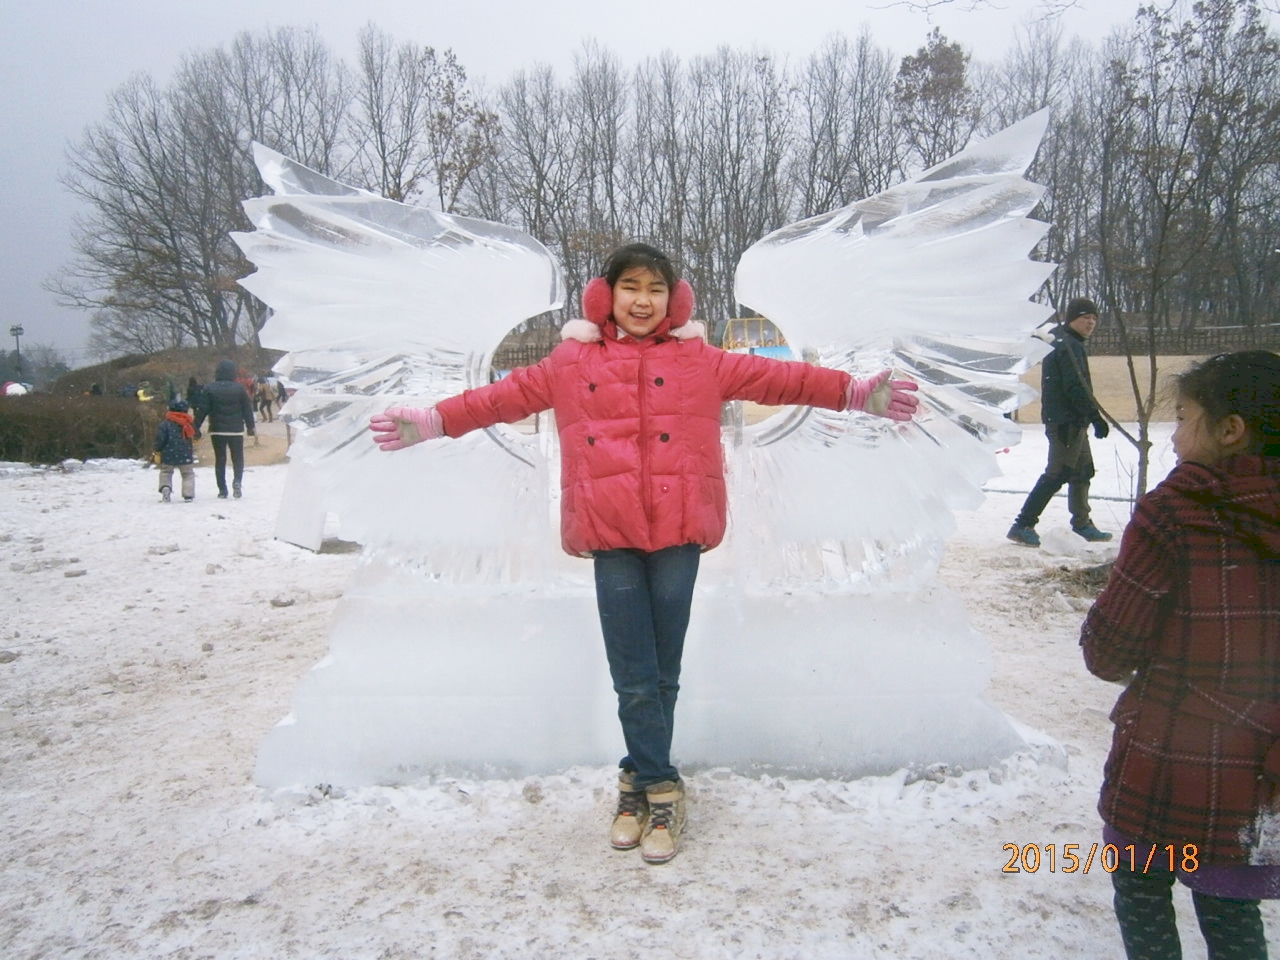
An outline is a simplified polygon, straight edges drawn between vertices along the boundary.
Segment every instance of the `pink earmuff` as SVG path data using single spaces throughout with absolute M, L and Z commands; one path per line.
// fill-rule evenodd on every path
M 586 319 L 598 325 L 603 325 L 611 315 L 613 295 L 612 289 L 603 277 L 595 277 L 587 283 L 582 294 L 582 302 L 583 314 Z M 686 324 L 692 316 L 695 304 L 694 291 L 686 280 L 678 280 L 669 298 L 668 311 L 672 329 Z
M 672 328 L 680 327 L 689 321 L 693 314 L 695 303 L 695 298 L 693 290 L 690 284 L 682 279 L 677 282 L 669 300 L 668 313 L 671 319 Z
M 603 277 L 595 277 L 589 281 L 583 290 L 582 297 L 583 316 L 588 320 L 598 325 L 603 325 L 608 319 L 611 314 L 612 304 L 612 289 Z

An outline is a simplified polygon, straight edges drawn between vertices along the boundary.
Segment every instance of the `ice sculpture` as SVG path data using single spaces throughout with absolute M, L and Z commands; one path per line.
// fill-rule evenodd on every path
M 674 753 L 678 763 L 847 776 L 939 761 L 971 766 L 1008 754 L 1022 743 L 1009 722 L 981 697 L 989 671 L 984 642 L 967 624 L 962 604 L 933 580 L 955 507 L 973 506 L 996 468 L 994 450 L 1017 441 L 1017 429 L 1003 417 L 1031 396 L 1018 379 L 1048 348 L 1029 335 L 1049 311 L 1028 301 L 1053 267 L 1027 259 L 1046 226 L 1028 218 L 1042 191 L 1023 178 L 1048 121 L 1041 112 L 885 193 L 777 231 L 744 253 L 736 278 L 739 301 L 771 317 L 804 358 L 864 375 L 889 364 L 920 382 L 924 415 L 906 427 L 866 416 L 795 408 L 751 426 L 731 404 L 724 433 L 733 512 L 726 544 L 705 556 L 687 641 Z M 265 738 L 255 774 L 260 784 L 396 782 L 439 771 L 519 775 L 611 761 L 624 752 L 595 610 L 590 564 L 558 549 L 556 435 L 544 415 L 532 434 L 505 427 L 387 455 L 376 450 L 364 430 L 369 413 L 395 403 L 426 404 L 488 380 L 491 352 L 515 323 L 561 304 L 563 286 L 554 260 L 536 240 L 499 225 L 413 208 L 338 184 L 258 146 L 255 157 L 274 195 L 245 203 L 257 230 L 235 237 L 259 270 L 243 283 L 274 309 L 262 342 L 291 351 L 276 369 L 299 389 L 284 412 L 299 430 L 277 533 L 282 538 L 314 547 L 330 514 L 365 550 L 332 624 L 329 655 L 299 684 L 291 713 Z

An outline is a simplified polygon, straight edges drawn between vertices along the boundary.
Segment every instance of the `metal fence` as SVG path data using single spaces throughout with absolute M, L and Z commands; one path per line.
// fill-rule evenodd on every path
M 495 351 L 491 366 L 496 370 L 509 370 L 519 367 L 532 365 L 537 363 L 551 352 L 559 342 L 558 338 L 541 343 L 503 344 Z
M 1199 356 L 1249 349 L 1280 350 L 1280 323 L 1249 327 L 1237 326 L 1197 327 L 1185 329 L 1157 330 L 1155 338 L 1157 355 Z M 1125 353 L 1118 328 L 1104 319 L 1089 339 L 1089 354 L 1094 355 L 1121 355 Z M 1145 328 L 1134 325 L 1129 330 L 1130 347 L 1135 353 L 1145 355 L 1148 348 L 1148 335 Z

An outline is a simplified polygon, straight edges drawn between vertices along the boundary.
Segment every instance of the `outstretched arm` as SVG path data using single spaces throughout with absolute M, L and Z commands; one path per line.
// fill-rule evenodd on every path
M 913 394 L 918 388 L 914 382 L 890 379 L 891 371 L 885 370 L 870 379 L 858 380 L 841 371 L 801 362 L 782 361 L 754 355 L 721 352 L 717 369 L 724 399 L 744 399 L 767 405 L 800 404 L 839 410 L 857 410 L 900 421 L 910 420 L 918 408 L 918 400 Z
M 436 406 L 421 408 L 396 406 L 370 418 L 374 441 L 383 451 L 396 451 L 420 442 L 447 436 L 454 437 L 502 422 L 515 422 L 552 406 L 549 358 L 535 366 L 514 369 L 504 380 L 448 398 Z

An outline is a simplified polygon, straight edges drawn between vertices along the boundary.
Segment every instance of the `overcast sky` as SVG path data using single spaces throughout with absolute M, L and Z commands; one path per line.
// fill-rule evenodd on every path
M 5 307 L 0 326 L 0 345 L 11 351 L 10 325 L 22 323 L 25 344 L 51 344 L 65 351 L 73 366 L 86 362 L 87 314 L 58 307 L 40 284 L 71 258 L 70 229 L 77 207 L 58 180 L 67 146 L 103 114 L 106 95 L 135 72 L 145 72 L 165 84 L 184 52 L 223 45 L 240 32 L 288 25 L 315 26 L 340 55 L 350 61 L 358 28 L 371 20 L 395 38 L 453 50 L 472 78 L 496 88 L 518 67 L 542 61 L 566 73 L 583 40 L 591 36 L 629 65 L 669 48 L 682 56 L 710 53 L 718 46 L 761 47 L 793 60 L 805 58 L 832 32 L 856 37 L 865 23 L 878 43 L 903 56 L 922 46 L 933 23 L 981 60 L 997 61 L 1036 6 L 1035 0 L 996 0 L 1002 9 L 967 11 L 968 0 L 938 10 L 931 21 L 889 0 L 659 0 L 639 4 L 553 0 L 532 3 L 509 0 L 340 0 L 206 0 L 200 3 L 164 0 L 38 0 L 11 7 L 0 43 L 0 81 L 3 85 L 0 155 L 5 178 L 0 197 L 4 228 L 0 245 L 0 281 Z M 1065 32 L 1096 43 L 1115 25 L 1131 21 L 1138 0 L 1082 0 L 1064 16 Z

